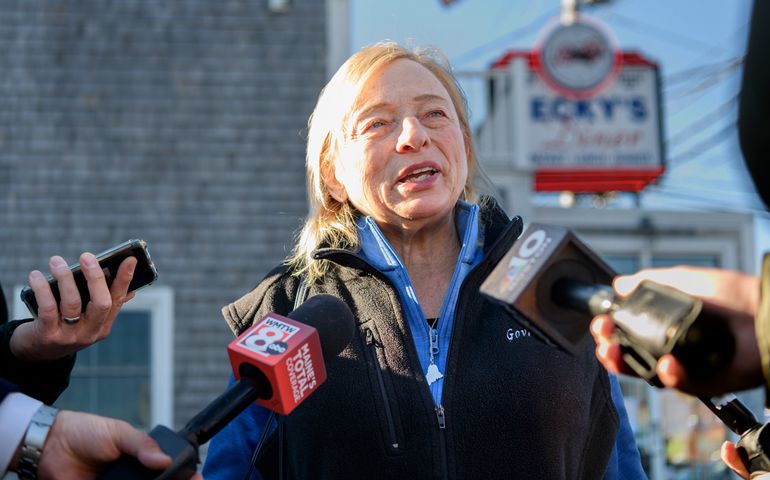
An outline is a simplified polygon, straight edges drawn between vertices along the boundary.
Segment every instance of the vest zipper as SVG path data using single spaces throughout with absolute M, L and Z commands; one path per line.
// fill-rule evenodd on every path
M 446 424 L 445 411 L 442 403 L 435 408 L 438 421 L 439 431 L 439 444 L 441 460 L 440 462 L 442 479 L 449 479 L 447 453 L 445 431 Z
M 445 415 L 444 408 L 442 404 L 440 404 L 436 407 L 436 411 L 438 420 L 439 428 L 443 430 L 443 428 L 444 430 L 446 425 L 445 420 Z
M 390 441 L 390 444 L 393 449 L 399 449 L 399 443 L 397 438 L 395 425 L 390 405 L 389 397 L 386 390 L 384 380 L 377 356 L 376 347 L 373 340 L 373 335 L 371 329 L 366 329 L 366 343 L 369 348 L 377 378 L 380 391 L 383 400 L 384 408 Z

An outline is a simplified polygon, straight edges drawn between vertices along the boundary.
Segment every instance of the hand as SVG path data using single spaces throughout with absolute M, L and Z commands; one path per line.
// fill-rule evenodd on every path
M 697 381 L 689 379 L 683 366 L 671 355 L 664 355 L 658 360 L 656 371 L 664 386 L 678 389 L 686 393 L 710 396 L 754 387 L 762 384 L 763 380 L 753 320 L 759 300 L 759 280 L 755 277 L 732 271 L 691 267 L 677 267 L 672 268 L 644 270 L 634 275 L 615 278 L 614 287 L 619 296 L 627 295 L 643 280 L 650 280 L 673 287 L 704 300 L 703 313 L 723 318 L 733 333 L 736 343 L 736 353 L 731 364 L 707 379 Z M 620 346 L 613 340 L 614 324 L 607 315 L 596 316 L 591 325 L 591 331 L 597 343 L 596 354 L 601 363 L 611 372 L 634 375 L 633 371 L 622 361 Z
M 79 293 L 72 274 L 63 258 L 58 256 L 52 257 L 49 262 L 51 273 L 58 283 L 61 301 L 58 305 L 44 275 L 36 270 L 29 273 L 29 282 L 38 304 L 38 316 L 31 322 L 25 323 L 16 328 L 11 338 L 10 347 L 14 356 L 25 361 L 45 361 L 58 359 L 84 348 L 108 336 L 114 321 L 123 303 L 133 298 L 134 294 L 126 294 L 137 262 L 132 256 L 121 263 L 115 279 L 109 289 L 103 272 L 93 254 L 86 252 L 80 256 L 81 269 L 87 282 L 91 299 L 83 312 Z M 68 324 L 63 321 L 64 317 L 81 319 L 76 323 Z
M 60 411 L 53 424 L 43 449 L 39 464 L 38 477 L 42 480 L 48 479 L 75 480 L 96 478 L 107 466 L 125 454 L 135 457 L 145 466 L 155 470 L 163 470 L 171 464 L 172 459 L 162 451 L 155 441 L 148 435 L 135 429 L 126 422 L 85 413 L 66 411 Z M 196 480 L 204 480 L 200 473 L 191 477 Z

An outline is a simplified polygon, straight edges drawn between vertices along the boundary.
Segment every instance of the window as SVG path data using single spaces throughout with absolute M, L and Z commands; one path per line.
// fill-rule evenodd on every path
M 148 430 L 158 424 L 173 425 L 173 294 L 168 287 L 148 287 L 139 291 L 133 300 L 125 304 L 116 319 L 109 337 L 79 352 L 69 387 L 56 402 L 56 407 L 84 411 L 126 420 L 138 428 Z M 21 287 L 17 287 L 13 309 L 15 319 L 30 315 L 19 299 Z

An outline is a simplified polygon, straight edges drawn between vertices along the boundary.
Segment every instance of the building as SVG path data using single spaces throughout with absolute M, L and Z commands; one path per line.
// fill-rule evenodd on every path
M 233 338 L 218 310 L 247 291 L 284 257 L 307 207 L 304 180 L 304 128 L 326 76 L 328 14 L 326 3 L 313 0 L 273 1 L 106 2 L 102 1 L 64 2 L 36 0 L 0 3 L 0 29 L 5 47 L 0 59 L 4 79 L 0 85 L 0 254 L 0 277 L 7 299 L 14 299 L 32 268 L 47 272 L 48 257 L 57 253 L 72 263 L 83 250 L 98 252 L 130 238 L 146 239 L 160 279 L 125 307 L 108 342 L 81 353 L 71 390 L 60 400 L 61 406 L 120 416 L 146 429 L 158 423 L 180 426 L 225 388 L 229 370 L 225 346 Z M 11 316 L 18 318 L 29 314 L 17 301 Z

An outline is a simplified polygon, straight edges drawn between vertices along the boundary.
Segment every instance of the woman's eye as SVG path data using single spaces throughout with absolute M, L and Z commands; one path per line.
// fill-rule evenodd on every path
M 446 116 L 445 112 L 442 110 L 435 110 L 427 113 L 426 117 L 429 119 L 445 118 Z
M 363 128 L 360 129 L 360 133 L 363 134 L 369 133 L 373 133 L 387 126 L 388 122 L 385 120 L 373 120 L 363 124 Z

